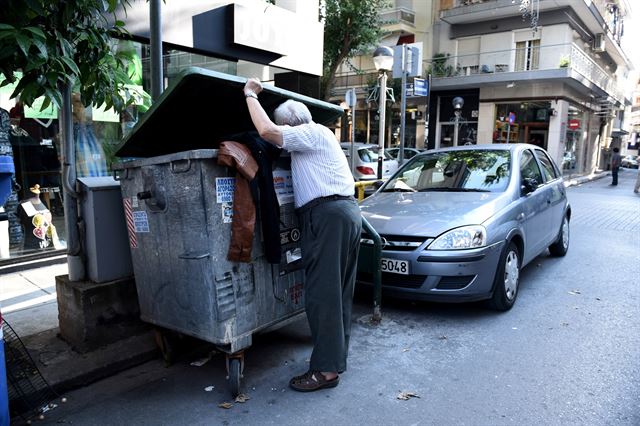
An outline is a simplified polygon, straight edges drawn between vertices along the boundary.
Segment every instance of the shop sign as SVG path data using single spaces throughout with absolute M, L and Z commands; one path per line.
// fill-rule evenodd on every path
M 510 125 L 513 125 L 515 123 L 516 117 L 515 113 L 511 112 L 510 112 L 508 116 L 508 121 Z
M 580 120 L 576 119 L 571 119 L 569 120 L 568 121 L 568 128 L 572 130 L 575 130 L 580 129 L 581 125 Z

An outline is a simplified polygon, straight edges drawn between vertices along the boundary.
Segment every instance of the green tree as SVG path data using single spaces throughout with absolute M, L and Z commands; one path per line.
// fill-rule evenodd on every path
M 52 102 L 58 107 L 62 107 L 61 85 L 72 84 L 75 91 L 80 92 L 83 105 L 103 105 L 120 111 L 135 101 L 123 86 L 131 81 L 126 72 L 126 56 L 112 50 L 112 36 L 122 36 L 126 34 L 123 21 L 115 19 L 115 10 L 120 6 L 129 6 L 129 0 L 68 0 L 62 1 L 40 0 L 0 0 L 2 15 L 0 22 L 0 72 L 4 77 L 3 86 L 18 81 L 12 96 L 19 96 L 23 103 L 30 106 L 37 97 L 44 96 L 43 110 Z M 113 22 L 109 22 L 106 16 L 113 16 Z
M 322 16 L 324 20 L 324 40 L 323 73 L 321 80 L 322 95 L 325 100 L 329 99 L 331 89 L 335 82 L 335 76 L 339 66 L 344 62 L 376 44 L 379 40 L 382 33 L 379 12 L 388 4 L 387 0 L 325 0 Z

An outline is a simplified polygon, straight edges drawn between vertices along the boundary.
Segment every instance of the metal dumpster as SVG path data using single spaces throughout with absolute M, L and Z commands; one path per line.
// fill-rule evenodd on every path
M 228 377 L 232 394 L 239 393 L 243 367 L 243 350 L 251 345 L 253 334 L 261 330 L 281 326 L 304 310 L 303 292 L 304 276 L 299 245 L 299 231 L 293 203 L 289 157 L 283 154 L 273 168 L 274 181 L 280 207 L 281 264 L 270 264 L 265 259 L 259 213 L 256 222 L 251 263 L 228 262 L 227 255 L 231 236 L 232 206 L 235 170 L 217 165 L 217 143 L 227 135 L 252 129 L 242 90 L 245 79 L 204 70 L 189 69 L 174 87 L 168 89 L 126 139 L 118 152 L 119 157 L 146 157 L 120 163 L 113 167 L 120 182 L 142 319 L 151 324 L 211 342 L 227 354 Z M 343 112 L 339 107 L 276 88 L 268 88 L 259 96 L 269 114 L 283 101 L 292 98 L 307 103 L 316 122 L 331 122 Z M 180 116 L 189 116 L 187 129 L 180 123 L 171 124 Z

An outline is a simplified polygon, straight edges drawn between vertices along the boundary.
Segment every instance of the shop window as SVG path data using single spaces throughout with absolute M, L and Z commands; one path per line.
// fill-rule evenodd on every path
M 539 68 L 540 40 L 527 40 L 516 43 L 516 52 L 515 71 L 520 71 L 535 70 Z

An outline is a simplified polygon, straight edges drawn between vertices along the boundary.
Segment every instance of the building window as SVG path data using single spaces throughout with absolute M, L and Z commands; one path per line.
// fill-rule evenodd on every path
M 516 52 L 515 71 L 520 71 L 535 70 L 539 68 L 540 40 L 527 40 L 516 43 Z

